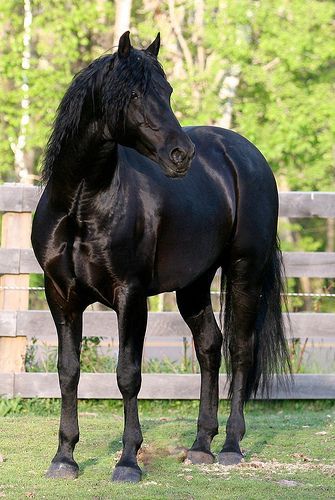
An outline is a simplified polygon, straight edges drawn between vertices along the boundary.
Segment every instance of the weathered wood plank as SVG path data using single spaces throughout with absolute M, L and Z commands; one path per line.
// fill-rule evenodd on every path
M 11 398 L 15 397 L 14 394 L 14 373 L 1 373 L 0 376 L 0 397 L 4 397 Z
M 291 336 L 294 338 L 306 339 L 305 338 L 313 339 L 317 338 L 321 339 L 335 339 L 335 313 L 326 313 L 298 312 L 289 314 L 292 329 Z M 285 316 L 285 321 L 287 325 L 286 314 Z M 288 329 L 287 331 L 289 336 Z
M 0 248 L 0 274 L 20 274 L 20 249 Z
M 291 218 L 318 217 L 335 217 L 335 193 L 331 192 L 280 192 L 279 195 L 280 202 L 279 207 L 279 215 L 282 216 Z
M 26 351 L 27 342 L 27 338 L 24 336 L 0 336 L 0 378 L 2 375 L 2 373 L 13 372 L 23 372 L 25 369 L 25 363 L 24 363 Z
M 299 277 L 303 276 L 312 277 L 326 277 L 331 278 L 335 277 L 335 252 L 284 252 L 284 263 L 287 277 Z M 0 274 L 14 274 L 43 273 L 33 253 L 33 249 L 14 249 L 0 248 Z
M 28 310 L 30 311 L 0 311 L 0 336 L 21 336 L 34 337 L 44 340 L 56 339 L 55 327 L 50 312 L 46 310 L 42 311 Z M 290 317 L 292 328 L 292 337 L 297 338 L 310 338 L 335 339 L 335 313 L 317 313 L 303 312 L 301 313 L 291 313 Z M 157 337 L 191 337 L 190 331 L 178 312 L 163 312 L 159 313 L 151 312 L 149 316 L 146 338 Z M 117 321 L 116 314 L 112 311 L 102 311 L 98 312 L 84 312 L 84 336 L 101 336 L 108 339 L 117 339 Z M 217 321 L 219 315 L 216 313 Z
M 45 398 L 60 398 L 60 392 L 58 378 L 58 373 L 16 373 L 14 380 L 14 396 L 17 397 L 32 398 L 36 397 Z
M 0 277 L 0 309 L 7 311 L 27 310 L 29 305 L 29 273 L 24 273 L 18 274 L 11 269 L 9 273 L 5 274 Z M 27 248 L 30 246 L 30 239 L 32 219 L 30 212 L 15 213 L 8 212 L 2 215 L 1 234 L 1 245 L 5 254 L 19 243 L 22 247 Z M 17 336 L 15 337 L 0 337 L 0 372 L 13 372 L 24 371 L 24 361 L 26 349 L 26 338 Z M 8 264 L 15 267 L 17 263 L 17 255 L 14 253 L 14 259 L 8 258 Z M 18 292 L 17 288 L 23 289 Z M 19 263 L 20 261 L 20 250 L 19 252 Z
M 30 311 L 18 312 L 17 319 L 4 316 L 5 325 L 4 334 L 15 332 L 15 335 L 26 335 L 29 337 L 35 336 L 37 338 L 56 338 L 56 333 L 54 324 L 51 315 L 48 311 Z M 182 319 L 179 313 L 171 312 L 166 312 L 162 313 L 149 313 L 146 337 L 167 337 L 171 336 L 184 337 L 190 337 L 190 330 Z M 103 336 L 104 338 L 117 339 L 118 334 L 116 314 L 112 311 L 102 311 L 98 312 L 84 312 L 83 332 L 84 336 Z M 0 311 L 0 330 L 2 320 Z
M 39 274 L 43 273 L 42 269 L 37 261 L 32 249 L 20 249 L 20 259 L 19 272 L 23 274 L 26 273 L 35 273 Z
M 288 277 L 316 277 L 320 278 L 325 277 L 331 278 L 335 277 L 335 252 L 284 252 L 284 258 L 285 272 Z
M 335 217 L 335 193 L 331 192 L 279 192 L 280 206 L 280 216 L 291 217 Z M 5 184 L 0 187 L 0 211 L 11 211 L 15 212 L 28 211 L 34 211 L 36 207 L 39 198 L 42 192 L 42 188 L 35 186 L 25 186 L 18 184 Z
M 273 394 L 270 399 L 335 399 L 335 374 L 297 374 L 293 376 L 293 385 L 289 392 L 281 388 L 273 389 Z
M 191 374 L 143 374 L 142 387 L 139 395 L 139 399 L 198 399 L 200 391 L 200 376 Z M 335 375 L 298 374 L 294 376 L 294 384 L 289 391 L 277 388 L 275 381 L 269 399 L 333 399 L 335 395 Z M 40 397 L 60 397 L 57 373 L 20 373 L 15 375 L 13 395 L 25 398 Z M 120 399 L 121 395 L 117 387 L 115 374 L 85 374 L 81 375 L 79 386 L 79 398 L 84 399 L 90 398 L 105 399 Z M 220 399 L 227 399 L 226 375 L 220 375 Z M 256 399 L 262 399 L 260 395 Z
M 23 206 L 22 199 L 23 201 L 23 192 L 22 185 L 18 184 L 7 183 L 0 186 L 0 212 L 22 212 Z
M 38 186 L 26 186 L 23 190 L 22 203 L 22 207 L 23 211 L 27 211 L 31 212 L 35 211 L 38 202 L 41 195 L 43 191 L 42 187 Z
M 2 311 L 1 309 L 0 314 L 0 336 L 9 336 L 13 337 L 16 336 L 17 320 L 17 312 L 15 311 Z
M 31 212 L 35 210 L 38 200 L 42 192 L 40 188 L 36 186 L 32 186 L 24 185 L 17 183 L 6 183 L 0 186 L 0 212 Z

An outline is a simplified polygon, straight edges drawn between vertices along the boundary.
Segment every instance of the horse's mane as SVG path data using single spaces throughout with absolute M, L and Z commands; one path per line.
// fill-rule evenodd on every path
M 131 98 L 131 91 L 135 89 L 145 92 L 151 79 L 151 75 L 154 70 L 165 76 L 162 68 L 157 59 L 150 54 L 132 48 L 129 56 L 125 58 L 119 58 L 116 53 L 102 56 L 94 61 L 75 76 L 59 105 L 51 134 L 45 152 L 42 173 L 42 182 L 46 183 L 57 167 L 57 162 L 65 145 L 75 141 L 83 118 L 88 122 L 94 119 L 108 120 L 109 128 L 114 130 L 118 123 L 123 110 L 126 110 Z

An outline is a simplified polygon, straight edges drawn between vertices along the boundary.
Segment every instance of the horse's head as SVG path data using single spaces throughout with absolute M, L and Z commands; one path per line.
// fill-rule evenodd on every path
M 116 133 L 118 142 L 135 149 L 142 154 L 158 163 L 166 175 L 172 177 L 180 177 L 185 175 L 191 163 L 194 153 L 194 145 L 182 129 L 171 108 L 170 101 L 172 90 L 157 59 L 160 43 L 159 34 L 146 50 L 137 50 L 132 47 L 129 38 L 129 32 L 125 32 L 120 38 L 117 55 L 113 69 L 114 77 L 118 84 L 120 93 L 126 94 Z M 109 131 L 115 134 L 115 124 L 114 129 Z

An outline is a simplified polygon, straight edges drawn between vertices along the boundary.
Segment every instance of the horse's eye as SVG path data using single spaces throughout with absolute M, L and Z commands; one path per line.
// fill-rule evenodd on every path
M 137 93 L 134 91 L 132 91 L 131 94 L 131 99 L 135 99 L 134 100 L 138 98 L 139 97 Z

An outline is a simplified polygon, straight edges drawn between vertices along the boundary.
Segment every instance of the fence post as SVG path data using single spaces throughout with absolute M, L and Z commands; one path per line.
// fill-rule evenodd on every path
M 30 248 L 30 239 L 32 215 L 29 211 L 20 213 L 12 212 L 3 213 L 2 221 L 1 236 L 1 247 L 6 248 Z M 2 275 L 0 279 L 0 309 L 14 311 L 27 310 L 29 306 L 29 274 L 20 274 L 16 275 Z M 21 372 L 25 370 L 26 336 L 6 337 L 1 337 L 0 331 L 0 372 Z M 23 288 L 23 290 L 18 290 L 15 288 Z M 20 189 L 23 189 L 21 184 Z

